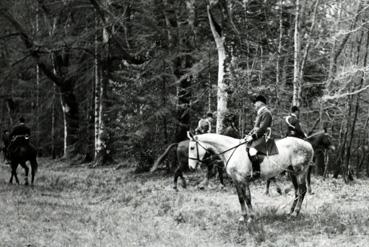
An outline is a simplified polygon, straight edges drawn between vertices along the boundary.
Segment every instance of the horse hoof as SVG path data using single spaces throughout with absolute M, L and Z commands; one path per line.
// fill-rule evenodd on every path
M 204 185 L 200 185 L 199 187 L 198 185 L 198 189 L 203 190 L 205 190 L 205 186 Z
M 279 188 L 277 188 L 277 194 L 278 192 L 281 196 L 282 194 L 282 190 Z
M 253 222 L 253 218 L 251 217 L 250 216 L 247 220 L 247 224 L 249 224 Z
M 240 222 L 238 223 L 244 223 L 245 221 L 245 217 L 243 216 L 241 216 L 238 221 Z
M 298 217 L 299 213 L 295 211 L 288 214 L 288 216 L 292 217 L 290 218 L 294 218 Z

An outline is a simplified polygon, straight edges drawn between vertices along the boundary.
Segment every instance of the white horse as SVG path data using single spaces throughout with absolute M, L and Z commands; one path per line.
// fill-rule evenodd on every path
M 245 221 L 248 215 L 249 217 L 246 221 L 251 222 L 255 215 L 251 204 L 251 197 L 249 185 L 252 174 L 252 164 L 247 153 L 244 140 L 236 139 L 230 137 L 217 134 L 204 134 L 194 136 L 188 132 L 188 136 L 190 140 L 189 147 L 189 158 L 188 160 L 190 169 L 196 169 L 197 165 L 202 161 L 207 150 L 209 150 L 219 155 L 225 164 L 227 173 L 232 179 L 235 185 L 241 207 L 242 215 L 239 221 Z M 304 197 L 306 193 L 306 178 L 308 169 L 313 157 L 314 152 L 311 144 L 301 139 L 292 137 L 276 140 L 276 144 L 279 153 L 275 155 L 266 156 L 260 166 L 261 176 L 267 179 L 274 177 L 284 171 L 288 171 L 295 189 L 295 198 L 289 214 L 297 216 L 299 214 Z M 245 201 L 248 209 L 246 212 Z

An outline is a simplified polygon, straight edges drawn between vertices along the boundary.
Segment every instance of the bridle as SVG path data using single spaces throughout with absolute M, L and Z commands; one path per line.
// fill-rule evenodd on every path
M 189 141 L 194 141 L 196 144 L 197 157 L 196 158 L 192 157 L 189 156 L 188 159 L 198 161 L 196 162 L 205 163 L 209 158 L 210 160 L 210 157 L 205 159 L 200 159 L 199 150 L 199 146 L 203 148 L 206 152 L 210 152 L 208 148 L 204 147 L 199 141 L 194 138 L 193 139 Z M 227 167 L 229 161 L 232 157 L 234 153 L 239 146 L 247 144 L 247 142 L 242 142 L 238 144 L 219 153 L 215 153 L 211 155 L 218 156 L 219 156 L 223 154 L 232 150 L 233 150 L 232 154 L 231 155 L 225 164 L 225 167 Z
M 207 153 L 209 150 L 196 140 L 194 139 L 189 141 L 194 141 L 196 144 L 197 157 L 195 158 L 189 156 L 188 159 L 193 160 L 194 160 L 201 163 L 205 163 L 204 159 L 200 159 L 199 150 L 199 146 L 203 148 Z

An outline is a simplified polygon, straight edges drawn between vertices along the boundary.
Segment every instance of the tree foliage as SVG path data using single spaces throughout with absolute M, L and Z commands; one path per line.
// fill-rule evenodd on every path
M 199 117 L 209 110 L 215 111 L 217 100 L 217 48 L 211 33 L 207 12 L 208 5 L 217 28 L 224 36 L 230 67 L 226 76 L 229 111 L 237 116 L 239 128 L 243 135 L 252 128 L 253 110 L 250 103 L 250 95 L 262 93 L 266 95 L 274 115 L 274 134 L 281 137 L 284 133 L 283 116 L 287 114 L 292 102 L 294 63 L 295 1 L 270 0 L 266 1 L 213 0 L 209 1 L 192 0 L 180 1 L 167 0 L 131 1 L 104 0 L 64 1 L 3 1 L 0 5 L 0 24 L 4 27 L 0 32 L 0 62 L 2 129 L 10 128 L 19 115 L 25 115 L 34 130 L 39 125 L 36 132 L 39 148 L 45 156 L 51 154 L 51 145 L 56 147 L 58 154 L 62 156 L 65 132 L 65 121 L 67 121 L 68 143 L 82 158 L 93 152 L 94 62 L 97 53 L 102 76 L 106 81 L 106 94 L 104 100 L 104 112 L 106 153 L 115 159 L 134 157 L 140 169 L 145 170 L 168 143 L 185 139 L 185 131 L 194 127 Z M 314 128 L 315 122 L 320 121 L 319 129 L 327 127 L 344 157 L 337 156 L 342 164 L 346 157 L 351 157 L 345 166 L 348 171 L 355 160 L 361 159 L 359 148 L 368 144 L 367 75 L 367 48 L 368 36 L 366 19 L 369 7 L 365 1 L 301 1 L 300 36 L 302 65 L 301 84 L 302 124 L 307 133 Z M 52 116 L 55 123 L 55 138 L 51 138 Z M 40 70 L 40 82 L 36 84 L 36 64 Z M 104 36 L 108 36 L 110 41 L 104 42 Z

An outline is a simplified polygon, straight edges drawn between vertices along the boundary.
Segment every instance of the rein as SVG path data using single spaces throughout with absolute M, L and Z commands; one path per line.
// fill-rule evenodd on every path
M 211 155 L 217 156 L 221 155 L 232 150 L 233 150 L 232 154 L 231 155 L 227 161 L 225 165 L 226 168 L 227 166 L 229 161 L 232 157 L 237 148 L 242 145 L 247 144 L 247 142 L 242 142 L 238 144 L 237 145 L 227 149 L 219 153 L 215 153 Z M 206 152 L 209 152 L 209 149 L 205 147 L 197 140 L 191 140 L 194 141 L 196 144 L 197 154 L 197 158 L 189 157 L 189 159 L 199 161 L 197 162 L 203 163 L 207 160 L 211 158 L 202 159 L 202 161 L 199 157 L 199 155 L 198 146 L 199 146 L 206 150 Z

